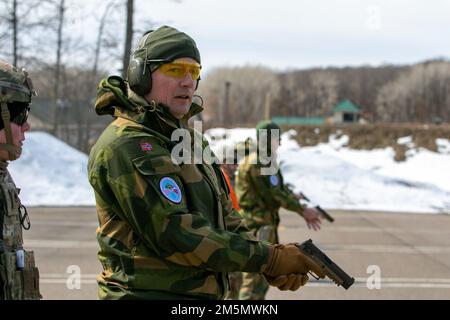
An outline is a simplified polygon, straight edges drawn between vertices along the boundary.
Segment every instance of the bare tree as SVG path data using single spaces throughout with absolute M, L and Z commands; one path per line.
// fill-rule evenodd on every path
M 105 7 L 101 18 L 99 22 L 96 44 L 95 43 L 94 61 L 90 78 L 89 84 L 91 88 L 92 95 L 88 89 L 86 97 L 90 97 L 95 95 L 95 91 L 99 70 L 99 61 L 101 50 L 105 43 L 102 41 L 107 20 L 110 12 L 116 8 L 117 2 L 116 0 L 112 0 L 107 3 Z M 90 147 L 91 131 L 91 120 L 89 116 L 87 116 L 78 123 L 79 129 L 79 142 L 78 140 L 79 149 L 88 152 Z M 106 42 L 106 46 L 108 46 L 110 42 Z M 88 98 L 86 102 L 89 103 Z
M 223 68 L 219 68 L 213 71 L 201 82 L 200 87 L 199 94 L 205 97 L 205 120 L 222 126 L 231 126 L 241 124 L 253 124 L 263 119 L 264 115 L 267 92 L 272 97 L 278 96 L 279 86 L 276 75 L 272 70 L 262 67 L 249 67 Z
M 327 71 L 317 72 L 310 75 L 311 77 L 312 90 L 311 95 L 311 105 L 309 106 L 307 116 L 329 116 L 331 113 L 333 108 L 337 101 L 337 81 L 336 77 L 333 72 Z
M 16 66 L 20 65 L 23 54 L 21 52 L 24 48 L 21 44 L 21 40 L 26 32 L 32 32 L 34 27 L 46 23 L 39 20 L 36 15 L 31 13 L 35 11 L 39 4 L 39 1 L 30 0 L 26 1 L 12 0 L 8 1 L 4 0 L 0 2 L 2 15 L 0 13 L 0 25 L 4 25 L 6 29 L 0 31 L 0 40 L 5 40 L 9 38 L 11 42 L 11 49 L 10 53 L 4 52 L 1 53 L 11 57 L 11 63 Z M 2 50 L 4 50 L 6 46 L 2 46 Z
M 11 20 L 13 32 L 13 37 L 12 35 L 13 41 L 13 63 L 16 67 L 17 65 L 18 60 L 17 45 L 17 35 L 18 31 L 17 20 L 17 0 L 13 0 L 13 8 L 11 14 L 12 18 Z
M 377 112 L 382 115 L 382 119 L 387 122 L 426 122 L 449 121 L 450 101 L 449 96 L 450 90 L 450 63 L 445 61 L 433 61 L 435 62 L 424 63 L 416 65 L 407 72 L 405 72 L 395 79 L 389 82 L 379 90 L 376 101 L 377 107 Z
M 61 70 L 61 58 L 63 38 L 64 12 L 65 14 L 65 0 L 59 0 L 58 9 L 57 39 L 56 56 L 56 61 L 54 79 L 54 102 L 53 125 L 53 133 L 56 134 L 58 129 L 59 116 L 60 102 L 60 92 Z
M 100 54 L 102 46 L 102 40 L 106 23 L 106 19 L 113 8 L 116 1 L 109 1 L 107 5 L 105 7 L 101 18 L 99 24 L 98 28 L 96 44 L 95 46 L 94 61 L 92 71 L 93 76 L 94 80 L 97 76 L 98 70 L 98 64 L 100 56 Z
M 127 0 L 127 12 L 125 40 L 123 58 L 123 62 L 122 75 L 125 79 L 128 67 L 132 44 L 133 36 L 133 24 L 134 4 L 134 0 Z

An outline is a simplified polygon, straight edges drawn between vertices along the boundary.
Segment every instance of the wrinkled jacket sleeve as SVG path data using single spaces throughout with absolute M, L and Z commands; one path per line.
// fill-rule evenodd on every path
M 253 241 L 257 241 L 257 238 L 255 236 L 254 231 L 250 230 L 247 225 L 246 221 L 233 206 L 228 210 L 226 210 L 224 218 L 225 219 L 226 229 L 231 232 L 238 234 L 244 238 Z
M 256 240 L 253 233 L 248 227 L 245 219 L 240 215 L 232 201 L 231 196 L 230 184 L 226 180 L 225 173 L 221 170 L 219 170 L 218 175 L 222 176 L 223 186 L 224 191 L 229 195 L 224 200 L 224 216 L 226 228 L 229 231 L 240 234 L 245 237 L 254 240 Z
M 259 194 L 261 198 L 267 201 L 275 201 L 279 206 L 292 211 L 302 214 L 304 209 L 304 207 L 300 204 L 298 200 L 293 193 L 288 191 L 288 190 L 283 184 L 283 179 L 280 173 L 276 174 L 279 180 L 277 186 L 273 186 L 270 181 L 270 175 L 261 175 L 259 166 L 252 166 L 250 169 L 250 178 L 252 181 L 253 185 L 255 185 Z
M 268 249 L 266 245 L 230 231 L 214 228 L 201 212 L 189 211 L 187 207 L 185 195 L 185 187 L 177 174 L 178 166 L 169 164 L 170 156 L 166 150 L 157 150 L 155 142 L 151 156 L 145 155 L 140 157 L 136 157 L 130 162 L 126 147 L 117 148 L 105 168 L 100 168 L 97 172 L 105 172 L 105 176 L 90 177 L 91 180 L 100 179 L 105 179 L 110 192 L 109 196 L 124 220 L 128 222 L 133 230 L 145 244 L 160 256 L 176 264 L 201 268 L 220 272 L 227 271 L 237 271 L 260 272 L 268 259 Z M 181 192 L 182 198 L 177 204 L 163 195 L 160 185 L 162 178 L 168 178 L 175 182 Z M 154 165 L 160 165 L 157 170 Z M 234 226 L 239 229 L 244 226 Z

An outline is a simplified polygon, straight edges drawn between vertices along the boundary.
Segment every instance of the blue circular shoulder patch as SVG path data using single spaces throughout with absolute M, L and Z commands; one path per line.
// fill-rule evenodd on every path
M 160 190 L 161 192 L 164 196 L 166 198 L 172 202 L 177 204 L 181 203 L 182 199 L 181 189 L 175 181 L 175 180 L 169 177 L 164 177 L 160 180 L 159 187 L 160 185 Z
M 279 182 L 278 176 L 277 175 L 274 175 L 270 176 L 270 182 L 273 186 L 277 186 Z

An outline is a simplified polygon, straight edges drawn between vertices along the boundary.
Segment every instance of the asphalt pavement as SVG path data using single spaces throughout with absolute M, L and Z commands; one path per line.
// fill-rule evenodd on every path
M 315 280 L 311 277 L 307 285 L 296 292 L 285 292 L 271 287 L 267 296 L 268 299 L 304 300 L 311 299 L 450 299 L 450 215 L 382 212 L 329 210 L 335 219 L 334 223 L 323 221 L 321 231 L 308 230 L 302 218 L 295 213 L 281 210 L 280 242 L 302 242 L 310 238 L 320 248 L 340 267 L 355 279 L 355 284 L 347 290 L 338 286 L 330 280 Z M 40 284 L 43 299 L 97 299 L 97 287 L 95 278 L 101 271 L 101 266 L 97 259 L 98 246 L 95 237 L 97 219 L 94 207 L 67 207 L 63 208 L 29 208 L 32 227 L 29 231 L 24 231 L 25 248 L 34 251 L 41 278 Z

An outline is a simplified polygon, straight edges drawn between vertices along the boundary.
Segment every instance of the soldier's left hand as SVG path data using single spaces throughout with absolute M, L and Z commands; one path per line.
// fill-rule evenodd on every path
M 305 208 L 302 215 L 306 222 L 309 230 L 311 228 L 315 231 L 320 230 L 321 220 L 323 217 L 321 213 L 317 210 L 314 208 Z

